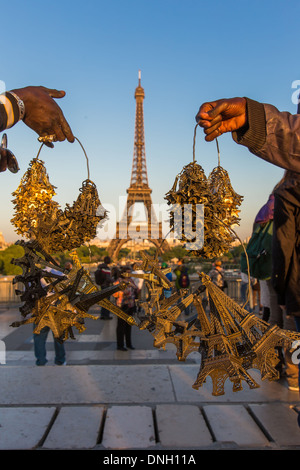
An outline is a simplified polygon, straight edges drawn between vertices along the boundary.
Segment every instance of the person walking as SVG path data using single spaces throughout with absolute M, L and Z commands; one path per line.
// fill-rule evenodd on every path
M 127 278 L 126 276 L 127 285 L 123 291 L 121 296 L 118 296 L 117 298 L 121 308 L 125 313 L 131 316 L 135 314 L 136 308 L 136 304 L 135 302 L 137 295 L 138 290 L 132 278 Z M 118 317 L 117 320 L 116 337 L 117 335 L 117 349 L 121 351 L 127 351 L 127 349 L 135 350 L 135 349 L 132 343 L 131 335 L 132 329 L 131 325 L 120 317 Z M 131 268 L 129 267 L 124 268 L 124 272 L 131 273 Z M 114 282 L 118 283 L 118 279 Z
M 34 351 L 37 366 L 44 366 L 48 362 L 47 357 L 46 343 L 50 329 L 47 325 L 41 329 L 40 333 L 33 333 Z M 66 353 L 64 343 L 57 338 L 53 334 L 55 356 L 54 361 L 55 365 L 66 365 Z M 72 268 L 72 264 L 68 261 L 65 265 L 63 272 L 54 269 L 48 270 L 54 274 L 63 276 L 64 274 L 66 275 L 70 272 Z M 41 279 L 41 284 L 46 286 L 46 281 L 43 279 Z
M 111 259 L 109 256 L 105 256 L 104 261 L 103 263 L 99 265 L 95 273 L 95 280 L 96 284 L 100 286 L 101 289 L 104 289 L 112 285 L 111 271 L 109 266 L 111 263 Z M 112 316 L 110 315 L 110 311 L 104 307 L 101 307 L 100 316 L 100 320 L 111 320 Z

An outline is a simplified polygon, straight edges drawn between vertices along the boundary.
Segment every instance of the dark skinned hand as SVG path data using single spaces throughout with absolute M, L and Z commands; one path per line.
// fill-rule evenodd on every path
M 63 98 L 66 92 L 54 89 L 49 89 L 42 86 L 29 86 L 23 88 L 12 90 L 24 103 L 25 107 L 25 115 L 23 119 L 24 123 L 33 130 L 41 137 L 48 135 L 55 135 L 54 141 L 63 141 L 66 139 L 70 142 L 74 142 L 75 139 L 70 127 L 64 116 L 62 111 L 53 98 Z M 53 146 L 53 144 L 48 144 L 48 146 Z
M 202 104 L 196 116 L 196 120 L 201 127 L 203 128 L 206 135 L 205 140 L 208 141 L 212 141 L 219 136 L 226 132 L 236 131 L 247 124 L 246 98 L 232 98 L 230 99 L 223 99 L 212 102 L 207 102 Z

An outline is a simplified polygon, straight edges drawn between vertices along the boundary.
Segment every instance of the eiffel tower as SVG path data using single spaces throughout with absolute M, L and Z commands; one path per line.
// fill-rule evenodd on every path
M 162 234 L 162 223 L 157 221 L 156 215 L 153 209 L 151 195 L 152 191 L 149 186 L 147 172 L 145 148 L 144 123 L 143 103 L 145 95 L 144 90 L 141 85 L 141 73 L 139 70 L 139 82 L 135 92 L 136 107 L 135 128 L 134 148 L 131 177 L 130 185 L 127 191 L 127 200 L 125 210 L 121 220 L 116 225 L 116 234 L 114 239 L 109 244 L 108 251 L 109 256 L 113 259 L 117 259 L 121 247 L 129 241 L 136 239 L 140 241 L 147 240 L 151 241 L 156 247 L 160 253 L 168 250 L 169 246 Z M 138 203 L 143 204 L 145 211 L 145 219 L 142 223 L 137 224 L 134 219 L 134 211 Z

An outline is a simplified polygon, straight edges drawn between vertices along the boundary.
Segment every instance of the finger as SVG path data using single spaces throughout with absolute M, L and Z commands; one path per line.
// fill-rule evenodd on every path
M 203 103 L 200 107 L 198 112 L 196 116 L 196 121 L 198 122 L 199 118 L 200 119 L 210 120 L 211 118 L 210 112 L 217 106 L 218 102 L 214 101 L 215 102 L 209 102 Z
M 64 141 L 65 139 L 66 138 L 64 133 L 60 125 L 58 124 L 56 125 L 55 125 L 54 129 L 54 133 L 56 136 L 56 140 L 59 141 Z
M 47 88 L 42 86 L 41 88 L 50 96 L 53 98 L 61 98 L 65 96 L 65 91 L 61 90 Z
M 19 167 L 18 162 L 15 156 L 11 151 L 7 150 L 7 166 L 11 173 L 16 173 L 18 172 L 20 168 Z
M 207 141 L 211 141 L 215 139 L 217 137 L 222 135 L 222 134 L 227 132 L 227 131 L 222 124 L 223 123 L 219 123 L 214 126 L 208 129 L 205 129 L 204 132 L 206 135 L 205 140 Z
M 55 147 L 54 146 L 54 144 L 50 141 L 46 139 L 39 139 L 45 137 L 46 137 L 53 134 L 53 132 L 49 130 L 49 132 L 41 132 L 40 131 L 38 140 L 48 147 L 51 148 Z
M 208 142 L 214 141 L 213 140 L 221 135 L 222 134 L 217 131 L 219 130 L 215 130 L 215 131 L 208 135 L 206 135 L 205 140 Z
M 204 128 L 204 132 L 207 134 L 210 134 L 217 130 L 220 132 L 222 132 L 220 128 L 220 127 L 222 123 L 220 122 L 219 122 L 215 123 L 216 124 L 210 126 L 205 129 Z
M 208 111 L 212 108 L 208 105 L 210 104 L 204 103 L 206 104 L 201 105 L 198 112 L 195 117 L 195 118 L 197 122 L 201 119 L 205 119 L 206 120 L 209 118 Z
M 71 143 L 75 141 L 75 138 L 69 125 L 67 121 L 65 120 L 64 116 L 62 116 L 60 122 L 60 124 L 62 131 L 69 142 L 71 142 Z
M 219 115 L 212 120 L 201 119 L 198 121 L 198 125 L 199 123 L 200 127 L 207 128 L 213 127 L 217 124 L 220 124 L 222 121 L 222 117 L 223 116 Z
M 50 148 L 54 148 L 54 144 L 50 142 L 44 142 L 44 146 L 45 145 Z
M 7 153 L 5 149 L 1 149 L 0 152 L 0 172 L 2 172 L 6 171 L 7 167 Z

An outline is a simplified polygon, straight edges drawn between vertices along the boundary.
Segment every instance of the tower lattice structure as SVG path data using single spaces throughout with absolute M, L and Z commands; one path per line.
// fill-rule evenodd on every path
M 114 239 L 109 244 L 108 252 L 112 259 L 116 259 L 122 246 L 133 239 L 131 232 L 131 228 L 134 221 L 134 207 L 136 203 L 142 203 L 145 209 L 145 218 L 144 222 L 134 227 L 133 232 L 134 239 L 151 241 L 158 249 L 161 252 L 168 250 L 169 246 L 162 233 L 162 223 L 158 221 L 152 206 L 152 200 L 151 196 L 152 190 L 149 185 L 147 171 L 145 145 L 144 120 L 144 114 L 143 105 L 145 94 L 143 87 L 141 85 L 141 75 L 139 71 L 139 83 L 135 90 L 136 109 L 134 147 L 130 185 L 127 191 L 127 198 L 126 207 L 122 218 L 116 225 L 116 234 Z

